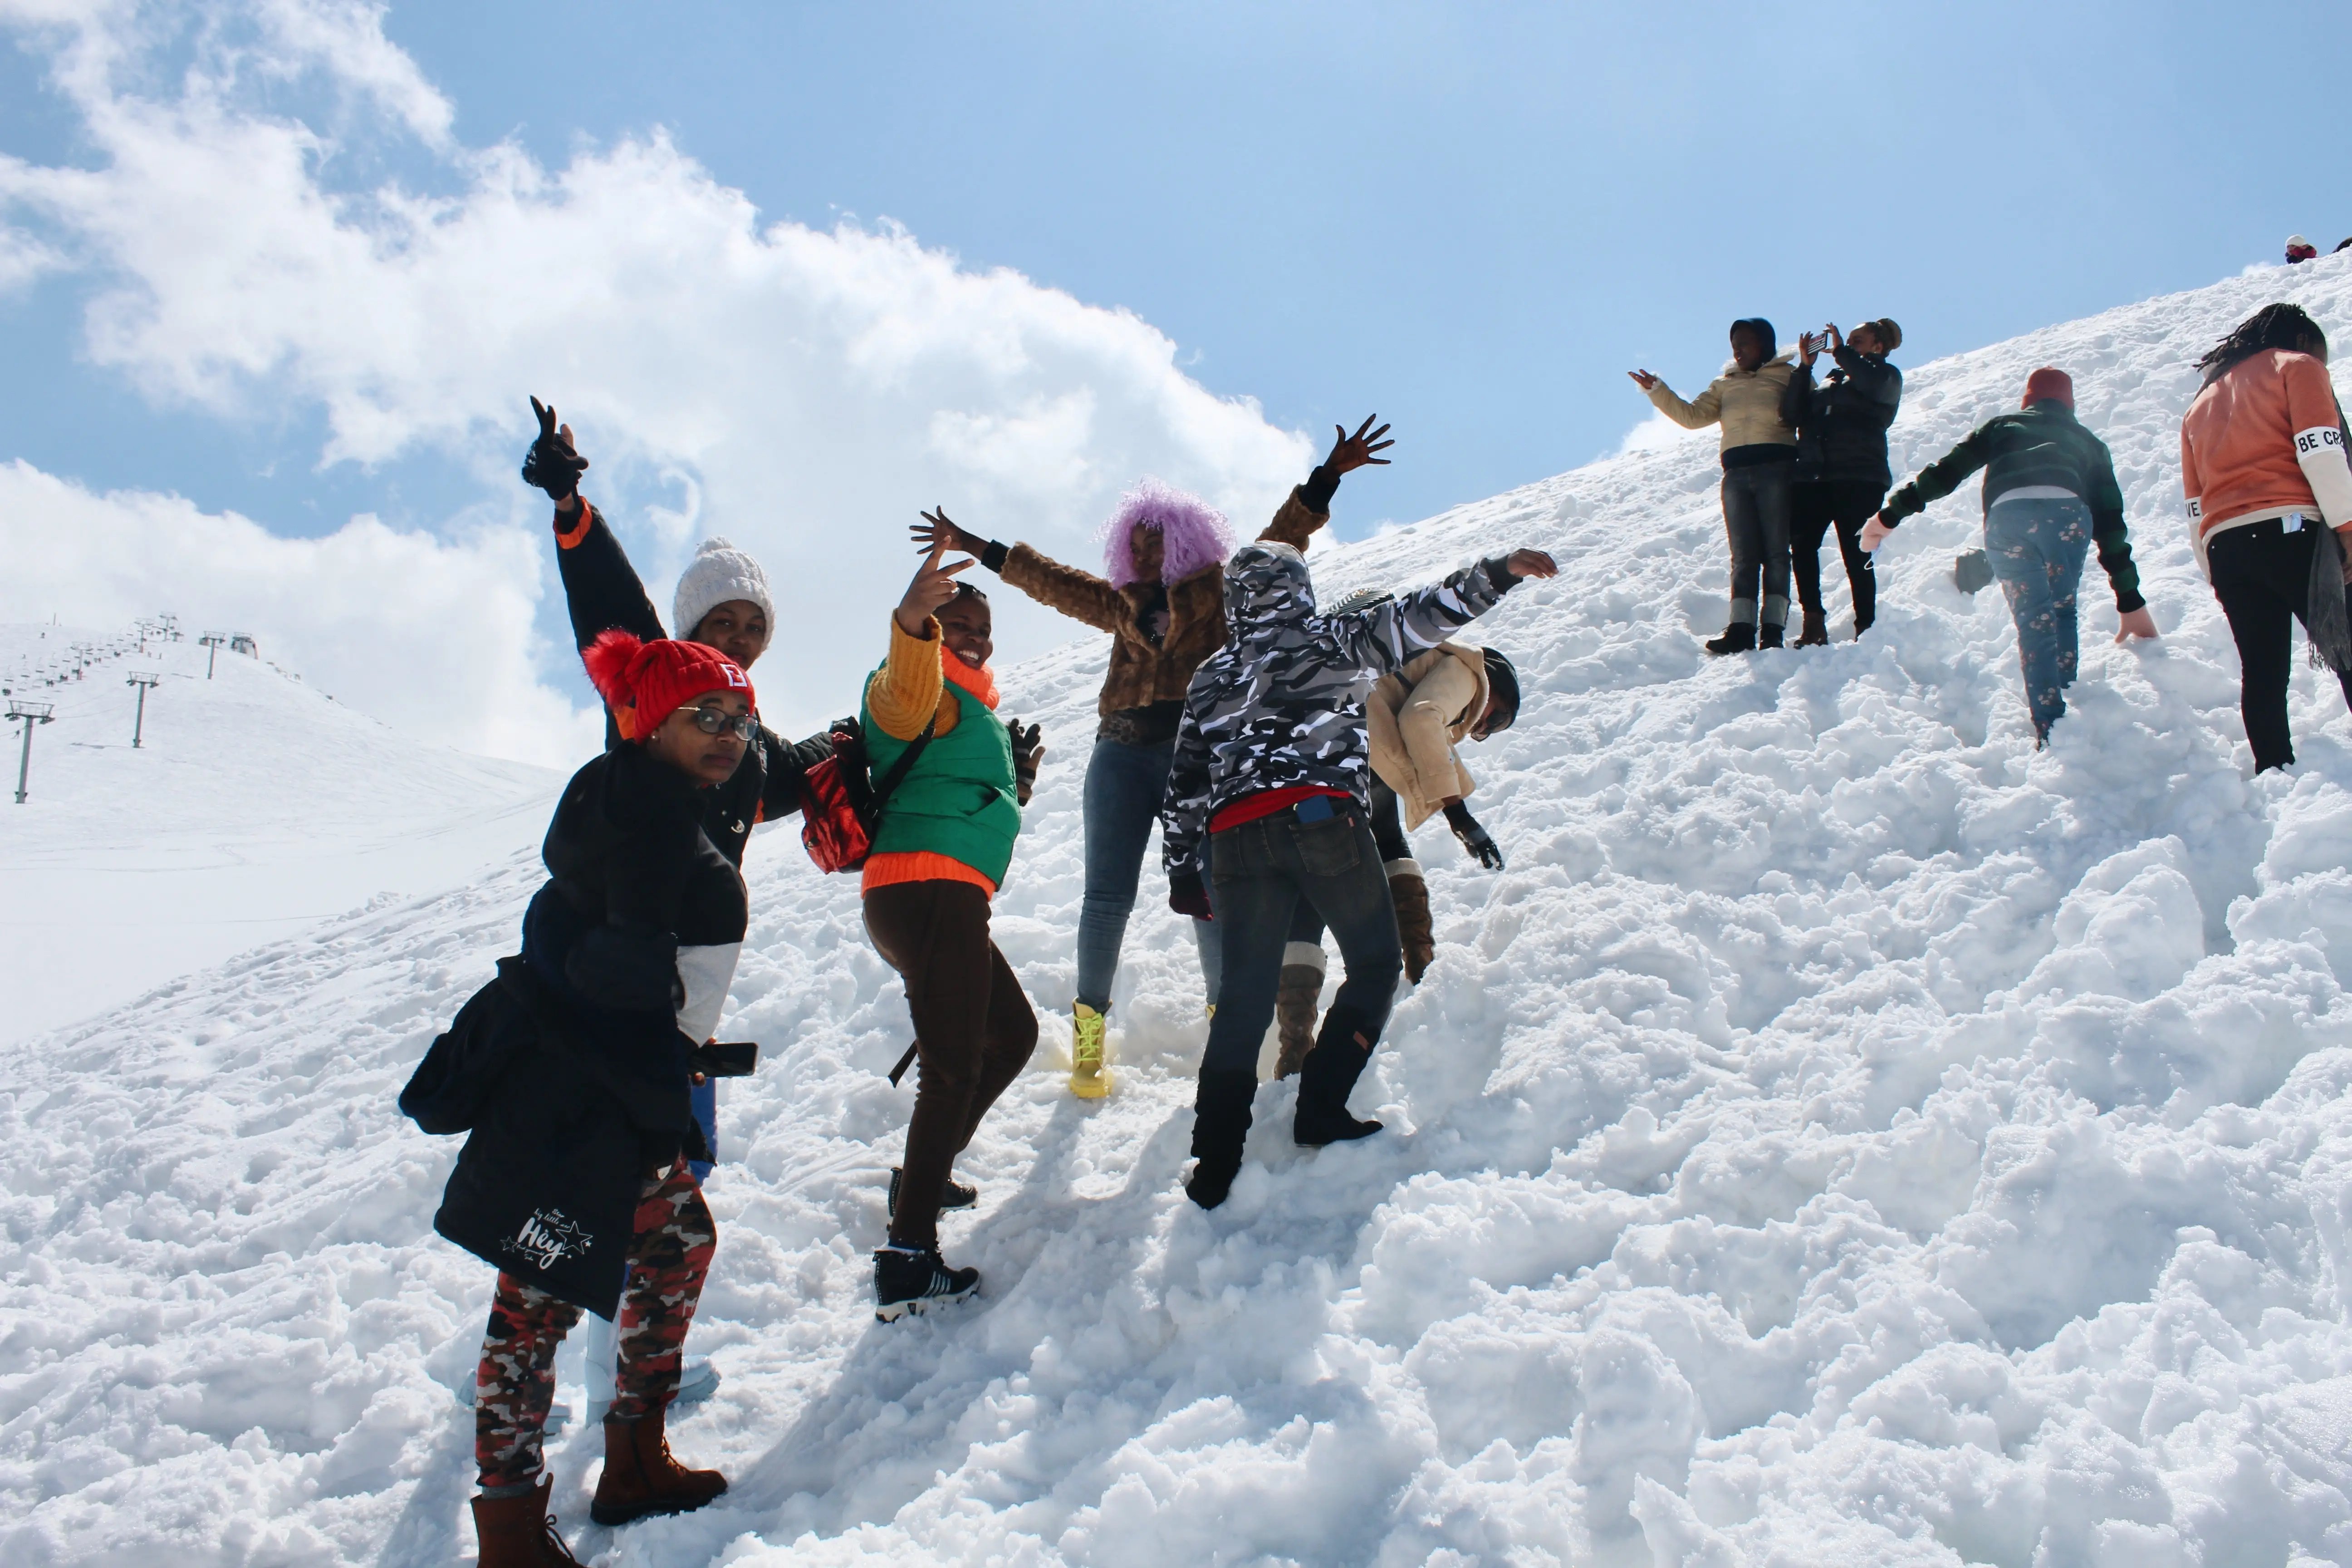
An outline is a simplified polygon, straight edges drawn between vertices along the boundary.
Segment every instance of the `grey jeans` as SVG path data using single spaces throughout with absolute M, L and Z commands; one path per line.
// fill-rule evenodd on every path
M 1790 605 L 1791 490 L 1794 462 L 1780 461 L 1725 469 L 1721 484 L 1721 499 L 1731 557 L 1729 623 L 1752 625 L 1759 620 L 1759 577 L 1762 624 L 1784 627 Z

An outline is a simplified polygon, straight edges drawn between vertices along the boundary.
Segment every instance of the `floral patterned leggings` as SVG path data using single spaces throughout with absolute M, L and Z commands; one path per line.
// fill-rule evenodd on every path
M 715 1249 L 715 1226 L 698 1184 L 683 1160 L 644 1184 L 635 1219 L 629 1275 L 617 1320 L 617 1387 L 609 1419 L 635 1421 L 666 1408 L 677 1385 L 682 1349 Z M 481 1488 L 489 1496 L 515 1495 L 534 1487 L 542 1467 L 543 1427 L 553 1399 L 555 1349 L 581 1317 L 581 1310 L 500 1271 L 478 1369 L 476 1405 L 477 1455 Z
M 2038 737 L 2045 738 L 2053 721 L 2066 711 L 2062 690 L 2074 680 L 2078 663 L 2077 591 L 2091 542 L 2091 519 L 2085 503 L 2073 498 L 1997 499 L 1986 520 L 1987 561 L 2004 591 L 2016 626 L 2025 695 Z

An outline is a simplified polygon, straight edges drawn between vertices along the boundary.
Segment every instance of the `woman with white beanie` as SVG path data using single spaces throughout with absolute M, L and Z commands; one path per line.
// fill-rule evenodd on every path
M 617 628 L 646 643 L 668 637 L 625 552 L 601 514 L 579 495 L 578 479 L 590 464 L 577 454 L 569 426 L 559 426 L 555 410 L 531 398 L 540 430 L 521 468 L 522 479 L 553 499 L 558 562 L 577 645 L 584 653 L 602 633 Z M 677 584 L 672 621 L 681 640 L 710 647 L 747 671 L 770 644 L 775 608 L 765 574 L 755 560 L 719 537 L 704 541 Z M 832 753 L 828 734 L 787 743 L 761 724 L 731 778 L 700 792 L 703 830 L 725 858 L 740 868 L 753 826 L 799 812 L 803 771 Z M 613 1360 L 609 1323 L 594 1320 L 587 1350 L 592 1405 L 611 1398 Z M 693 1105 L 709 1148 L 716 1151 L 716 1085 L 707 1079 L 693 1086 Z M 705 1364 L 688 1364 L 681 1382 L 680 1402 L 705 1397 L 717 1382 Z M 608 708 L 605 741 L 608 752 L 624 742 Z M 694 1163 L 698 1182 L 709 1173 L 708 1162 Z

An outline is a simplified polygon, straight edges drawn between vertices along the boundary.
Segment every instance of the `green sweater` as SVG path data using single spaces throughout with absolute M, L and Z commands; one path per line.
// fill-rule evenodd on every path
M 1993 417 L 1888 498 L 1882 515 L 1890 528 L 1950 493 L 1980 468 L 1986 470 L 1981 503 L 1986 513 L 2005 492 L 2028 486 L 2055 486 L 2079 496 L 2089 508 L 2099 562 L 2107 574 L 2120 611 L 2130 612 L 2145 605 L 2129 545 L 2123 502 L 2108 448 L 2060 402 L 2047 398 L 2026 408 Z
M 873 853 L 931 852 L 945 855 L 1003 884 L 1021 822 L 1008 730 L 979 699 L 951 682 L 947 685 L 961 704 L 960 721 L 943 735 L 935 735 L 884 806 L 874 837 Z M 912 742 L 893 737 L 874 721 L 869 708 L 862 701 L 861 723 L 873 777 L 878 781 Z

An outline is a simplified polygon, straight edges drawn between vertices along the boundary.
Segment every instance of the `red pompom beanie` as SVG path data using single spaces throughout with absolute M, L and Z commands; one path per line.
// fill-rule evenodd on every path
M 672 639 L 646 642 L 625 631 L 615 629 L 604 632 L 581 654 L 589 677 L 608 705 L 625 740 L 641 741 L 679 708 L 709 691 L 740 691 L 756 712 L 756 695 L 745 671 L 715 649 L 701 644 Z
M 2062 403 L 2071 411 L 2074 406 L 2074 395 L 2071 377 L 2065 372 L 2051 367 L 2042 367 L 2033 372 L 2029 377 L 2021 406 L 2029 407 L 2035 403 L 2046 399 L 2054 399 Z

